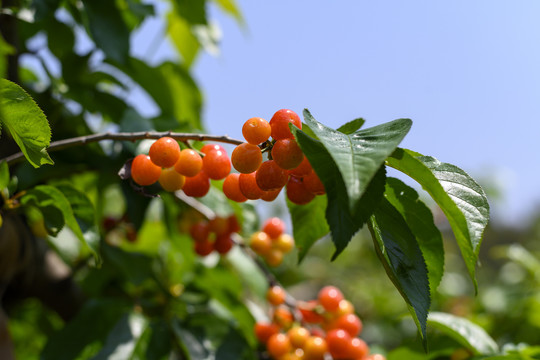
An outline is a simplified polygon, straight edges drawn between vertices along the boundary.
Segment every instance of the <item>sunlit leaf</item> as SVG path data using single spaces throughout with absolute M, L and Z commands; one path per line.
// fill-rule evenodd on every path
M 47 153 L 46 148 L 50 145 L 51 131 L 48 122 L 43 112 L 30 96 L 18 85 L 10 81 L 4 79 L 0 79 L 0 121 L 9 132 L 16 142 L 27 159 L 34 167 L 38 167 L 44 164 L 53 164 L 52 160 Z

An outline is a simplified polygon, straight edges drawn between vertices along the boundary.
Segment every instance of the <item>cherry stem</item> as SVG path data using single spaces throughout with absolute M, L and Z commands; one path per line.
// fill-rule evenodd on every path
M 167 136 L 179 141 L 186 142 L 189 140 L 202 141 L 212 141 L 237 145 L 241 144 L 245 141 L 238 140 L 225 135 L 219 136 L 204 134 L 182 133 L 167 131 L 165 132 L 138 132 L 100 133 L 65 139 L 52 142 L 47 149 L 49 152 L 61 150 L 68 148 L 106 140 L 127 141 L 135 141 L 145 139 L 158 139 L 162 137 Z M 22 160 L 24 156 L 23 152 L 19 152 L 0 159 L 0 162 L 5 161 L 10 165 Z

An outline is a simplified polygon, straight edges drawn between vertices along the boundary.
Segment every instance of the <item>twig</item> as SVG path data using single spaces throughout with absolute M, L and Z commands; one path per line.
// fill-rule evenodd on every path
M 227 136 L 218 136 L 206 134 L 179 133 L 168 131 L 166 132 L 146 132 L 104 133 L 100 133 L 65 139 L 52 142 L 46 150 L 50 152 L 65 149 L 71 147 L 84 145 L 90 143 L 107 140 L 126 141 L 133 141 L 145 139 L 158 139 L 165 136 L 168 136 L 179 141 L 186 141 L 190 140 L 203 141 L 213 141 L 231 144 L 238 145 L 244 142 Z M 24 154 L 20 152 L 0 159 L 0 162 L 5 161 L 10 165 L 19 161 L 24 158 Z

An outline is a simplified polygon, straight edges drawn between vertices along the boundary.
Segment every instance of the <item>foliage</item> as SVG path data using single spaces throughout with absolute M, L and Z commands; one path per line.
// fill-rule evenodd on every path
M 258 347 L 252 327 L 264 312 L 263 299 L 267 284 L 291 281 L 292 261 L 272 271 L 239 245 L 227 256 L 212 256 L 201 261 L 192 249 L 188 226 L 203 217 L 236 215 L 241 225 L 240 236 L 247 239 L 258 228 L 259 216 L 252 203 L 237 204 L 224 197 L 220 181 L 213 181 L 210 193 L 197 202 L 161 190 L 157 184 L 142 190 L 126 176 L 130 158 L 144 151 L 144 140 L 135 144 L 128 141 L 85 145 L 89 136 L 105 128 L 121 132 L 156 131 L 199 133 L 204 130 L 201 120 L 202 95 L 189 70 L 200 50 L 212 48 L 211 27 L 206 13 L 211 1 L 169 1 L 164 20 L 167 33 L 182 59 L 155 65 L 148 59 L 134 57 L 129 45 L 134 32 L 156 12 L 155 5 L 135 0 L 111 1 L 36 1 L 11 8 L 20 32 L 21 53 L 33 54 L 43 67 L 45 78 L 27 75 L 32 71 L 19 69 L 19 79 L 0 80 L 0 120 L 3 142 L 13 141 L 23 154 L 12 156 L 15 146 L 1 154 L 5 159 L 0 168 L 0 186 L 2 190 L 2 217 L 21 214 L 39 241 L 46 241 L 73 270 L 73 276 L 89 298 L 72 320 L 59 327 L 57 318 L 47 320 L 46 342 L 39 355 L 44 359 L 105 358 L 126 359 L 164 359 L 174 355 L 183 359 L 254 359 Z M 361 231 L 365 223 L 375 249 L 365 256 L 377 257 L 412 316 L 425 349 L 429 348 L 428 329 L 437 329 L 454 344 L 440 351 L 447 355 L 462 346 L 475 358 L 496 359 L 534 356 L 534 347 L 500 348 L 484 330 L 465 319 L 435 311 L 428 315 L 444 274 L 445 252 L 442 235 L 424 198 L 429 195 L 446 216 L 476 291 L 476 267 L 484 234 L 489 218 L 489 205 L 484 191 L 467 173 L 455 166 L 398 146 L 413 126 L 410 119 L 400 119 L 363 129 L 364 119 L 356 119 L 332 130 L 305 110 L 303 129 L 291 126 L 292 133 L 327 191 L 305 206 L 287 202 L 300 265 L 313 259 L 312 249 L 330 239 L 334 248 L 325 252 L 324 261 L 345 258 L 367 233 Z M 145 118 L 130 101 L 130 88 L 134 85 L 141 88 L 155 103 L 157 112 Z M 426 192 L 421 195 L 399 179 L 386 176 L 388 166 L 417 181 Z M 418 351 L 414 346 L 396 349 L 388 358 L 436 358 Z M 37 33 L 46 34 L 51 56 L 27 48 Z M 242 15 L 233 1 L 218 1 L 214 3 L 242 24 Z M 84 32 L 92 46 L 86 54 L 74 50 L 76 37 Z M 4 58 L 15 51 L 0 39 L 0 73 L 6 74 Z M 36 12 L 32 22 L 17 15 L 28 9 Z M 51 68 L 52 57 L 62 65 L 58 73 Z M 68 143 L 59 140 L 75 138 L 81 141 Z M 67 145 L 84 145 L 63 150 Z M 186 145 L 188 138 L 177 135 Z M 23 155 L 27 162 L 17 163 Z M 200 144 L 188 143 L 198 149 Z

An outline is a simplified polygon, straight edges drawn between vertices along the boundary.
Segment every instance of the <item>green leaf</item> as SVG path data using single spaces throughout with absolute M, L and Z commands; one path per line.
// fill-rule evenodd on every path
M 87 243 L 69 200 L 66 197 L 58 188 L 47 185 L 39 185 L 34 188 L 29 190 L 21 199 L 21 204 L 26 205 L 35 206 L 40 209 L 44 217 L 46 228 L 52 235 L 56 235 L 60 231 L 64 224 L 68 225 L 77 237 L 89 250 L 98 261 L 99 255 L 95 249 Z M 87 209 L 84 201 L 78 196 L 74 198 L 75 204 L 76 214 L 82 219 L 88 218 Z M 91 243 L 95 248 L 95 240 L 91 239 Z
M 327 200 L 326 196 L 316 196 L 311 202 L 305 205 L 297 205 L 287 200 L 287 205 L 291 216 L 293 231 L 293 236 L 295 240 L 295 244 L 299 251 L 299 262 L 301 262 L 313 244 L 318 240 L 328 234 L 330 230 L 325 217 L 325 213 L 327 205 Z
M 243 24 L 244 22 L 242 14 L 235 0 L 214 0 L 223 10 L 233 16 L 239 24 Z
M 125 251 L 116 247 L 105 245 L 103 247 L 103 252 L 104 256 L 117 270 L 120 273 L 133 284 L 139 285 L 151 277 L 153 273 L 152 264 L 152 258 L 146 255 L 139 253 Z
M 336 251 L 333 256 L 333 260 L 343 251 L 353 236 L 363 225 L 377 206 L 384 192 L 385 174 L 384 166 L 380 167 L 373 178 L 368 185 L 367 189 L 360 200 L 356 203 L 354 208 L 351 211 L 347 190 L 339 169 L 328 151 L 321 141 L 313 139 L 304 132 L 295 127 L 291 129 L 295 135 L 297 140 L 325 187 L 327 194 L 328 204 L 326 210 L 326 219 L 331 231 L 332 241 L 335 243 Z
M 180 346 L 186 351 L 187 355 L 187 360 L 196 360 L 200 359 L 203 360 L 212 359 L 211 354 L 209 349 L 205 346 L 203 334 L 199 334 L 184 328 L 181 324 L 177 319 L 173 319 L 172 326 L 173 331 L 178 341 Z
M 142 61 L 131 57 L 128 66 L 112 62 L 112 64 L 122 71 L 141 86 L 152 98 L 162 111 L 160 118 L 166 117 L 170 117 L 174 118 L 179 130 L 191 130 L 201 128 L 200 115 L 202 104 L 202 96 L 195 82 L 187 71 L 187 70 L 176 64 L 169 62 L 164 63 L 156 67 L 151 67 Z M 170 128 L 167 130 L 174 130 Z
M 347 191 L 350 211 L 355 209 L 372 179 L 383 164 L 386 158 L 390 156 L 408 132 L 413 123 L 408 119 L 399 119 L 370 128 L 358 131 L 349 135 L 340 132 L 327 127 L 314 119 L 308 110 L 304 110 L 304 117 L 306 122 L 316 135 L 331 157 L 338 168 Z M 315 162 L 312 162 L 308 152 L 306 154 L 314 169 L 317 170 Z
M 206 7 L 206 0 L 175 0 L 173 3 L 179 15 L 186 19 L 190 24 L 207 24 Z
M 10 179 L 9 168 L 7 162 L 3 161 L 1 162 L 0 163 L 0 190 L 2 190 L 8 187 Z
M 197 37 L 193 34 L 189 23 L 175 12 L 170 12 L 167 18 L 167 31 L 174 45 L 181 55 L 184 61 L 184 65 L 188 68 L 191 66 L 199 51 L 200 45 Z
M 130 32 L 122 17 L 121 11 L 117 8 L 115 1 L 105 0 L 83 0 L 85 10 L 82 15 L 85 15 L 90 34 L 98 47 L 103 50 L 107 57 L 123 64 L 128 60 L 129 54 L 129 42 Z
M 172 344 L 171 337 L 171 332 L 167 323 L 164 319 L 157 319 L 151 323 L 149 328 L 151 332 L 145 354 L 144 359 L 151 360 L 160 360 L 169 358 L 167 355 L 171 352 Z
M 61 0 L 33 0 L 32 5 L 35 9 L 35 21 L 39 21 L 45 18 L 54 16 L 55 11 L 59 7 Z
M 486 195 L 481 187 L 466 173 L 454 165 L 443 163 L 432 157 L 424 156 L 406 149 L 397 149 L 388 160 L 388 165 L 403 172 L 421 184 L 439 206 L 445 214 L 452 228 L 469 273 L 476 290 L 477 284 L 475 273 L 475 268 L 484 231 L 489 219 L 489 206 Z
M 415 237 L 409 228 L 405 220 L 397 209 L 387 200 L 383 199 L 371 218 L 369 228 L 373 238 L 375 249 L 389 277 L 403 297 L 419 330 L 425 347 L 426 343 L 426 322 L 431 300 L 426 265 Z
M 400 212 L 412 232 L 415 236 L 421 250 L 427 266 L 431 294 L 433 295 L 441 281 L 444 270 L 444 250 L 442 236 L 439 230 L 435 225 L 431 210 L 420 200 L 417 192 L 412 188 L 408 186 L 398 179 L 394 178 L 387 178 L 386 189 L 385 195 L 387 200 Z
M 355 132 L 361 128 L 365 122 L 366 121 L 362 118 L 357 118 L 341 126 L 336 130 L 343 133 L 347 135 L 351 134 Z
M 7 69 L 7 55 L 12 54 L 14 51 L 13 47 L 10 46 L 3 38 L 1 34 L 0 35 L 0 78 L 2 78 L 5 76 Z M 0 129 L 1 131 L 1 127 L 0 125 Z M 0 124 L 1 126 L 1 121 Z
M 53 164 L 52 160 L 47 153 L 46 150 L 50 143 L 51 135 L 49 124 L 44 114 L 39 107 L 34 101 L 21 87 L 14 83 L 4 79 L 0 79 L 0 120 L 14 139 L 29 162 L 36 168 L 44 164 Z
M 91 359 L 95 360 L 128 360 L 133 358 L 140 341 L 142 340 L 142 335 L 148 325 L 148 321 L 143 315 L 135 313 L 128 314 L 125 314 L 116 324 L 109 333 L 104 345 L 100 352 L 96 356 Z
M 476 355 L 495 355 L 499 353 L 499 348 L 495 341 L 479 326 L 466 319 L 445 313 L 437 312 L 431 312 L 428 318 L 429 325 L 441 331 L 454 339 L 470 350 Z
M 75 218 L 77 222 L 79 230 L 75 229 L 74 231 L 78 238 L 83 240 L 89 247 L 99 264 L 100 260 L 98 256 L 100 248 L 100 239 L 99 230 L 97 226 L 94 206 L 88 197 L 82 192 L 67 184 L 56 185 L 56 189 L 60 190 L 69 202 Z
M 117 300 L 109 299 L 90 299 L 85 304 L 78 314 L 60 330 L 51 336 L 43 350 L 40 359 L 45 360 L 70 360 L 78 358 L 78 355 L 89 345 L 95 342 L 100 342 L 104 340 L 109 332 L 126 312 L 129 305 Z

